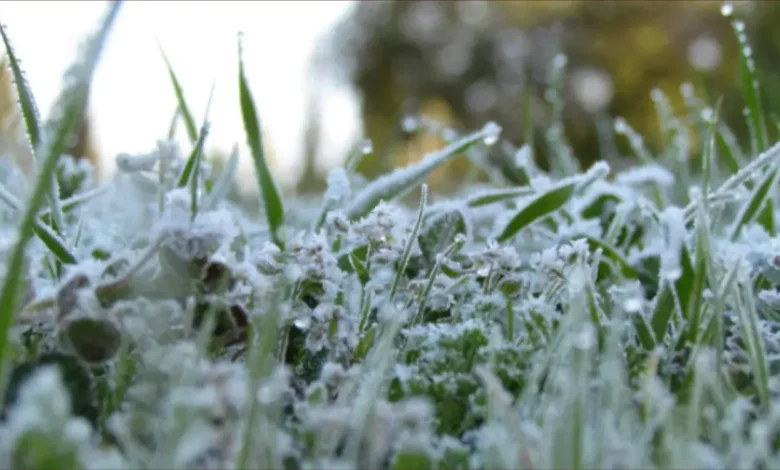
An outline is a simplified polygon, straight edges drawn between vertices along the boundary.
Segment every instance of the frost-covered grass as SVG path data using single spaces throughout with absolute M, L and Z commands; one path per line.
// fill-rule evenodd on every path
M 42 122 L 3 28 L 3 36 L 37 165 L 29 179 L 7 162 L 0 176 L 0 251 L 3 261 L 0 306 L 0 390 L 5 398 L 0 424 L 0 465 L 4 468 L 391 468 L 395 469 L 640 468 L 780 468 L 780 247 L 777 188 L 780 169 L 778 131 L 769 131 L 741 22 L 733 22 L 744 52 L 741 75 L 752 142 L 743 149 L 713 109 L 684 85 L 687 113 L 677 117 L 660 91 L 653 93 L 668 146 L 652 153 L 624 120 L 616 119 L 616 133 L 627 138 L 641 165 L 616 174 L 603 162 L 583 172 L 555 123 L 546 141 L 559 160 L 548 175 L 533 165 L 533 148 L 510 149 L 494 123 L 464 137 L 430 122 L 410 119 L 403 126 L 442 134 L 451 144 L 417 163 L 370 182 L 354 172 L 360 153 L 329 174 L 327 191 L 316 206 L 282 198 L 264 159 L 259 120 L 243 68 L 239 65 L 241 109 L 260 190 L 262 213 L 252 213 L 225 198 L 235 177 L 237 152 L 217 175 L 201 155 L 209 119 L 197 128 L 172 68 L 170 74 L 193 148 L 184 153 L 167 138 L 148 154 L 117 156 L 120 173 L 106 185 L 93 184 L 88 166 L 62 153 L 84 106 L 94 68 L 120 3 L 114 3 L 99 29 L 80 52 L 52 116 Z M 509 149 L 527 186 L 512 187 L 491 171 L 492 186 L 467 186 L 453 199 L 441 199 L 423 184 L 427 174 L 451 158 L 468 158 L 485 171 L 484 150 L 497 144 Z M 551 90 L 553 116 L 560 112 L 559 93 Z M 552 65 L 553 74 L 563 73 L 563 56 Z M 421 188 L 417 206 L 405 200 Z M 694 156 L 691 134 L 703 145 Z

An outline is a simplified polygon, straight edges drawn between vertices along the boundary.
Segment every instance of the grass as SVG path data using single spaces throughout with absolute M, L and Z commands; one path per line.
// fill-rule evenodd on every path
M 628 139 L 638 166 L 616 174 L 603 162 L 578 173 L 573 151 L 557 129 L 517 150 L 516 171 L 527 185 L 495 180 L 491 188 L 464 186 L 453 199 L 441 199 L 424 181 L 436 167 L 453 158 L 477 156 L 502 141 L 496 124 L 463 136 L 447 129 L 449 146 L 367 183 L 349 162 L 331 173 L 324 200 L 314 206 L 283 197 L 265 160 L 259 112 L 252 97 L 239 43 L 237 67 L 243 123 L 260 190 L 260 210 L 252 212 L 226 199 L 239 161 L 237 148 L 216 176 L 201 153 L 209 128 L 208 112 L 198 131 L 171 65 L 167 68 L 179 103 L 174 126 L 184 124 L 192 147 L 182 153 L 168 140 L 148 155 L 122 155 L 116 178 L 92 188 L 80 173 L 58 171 L 70 164 L 62 151 L 84 108 L 93 72 L 121 3 L 114 3 L 68 73 L 55 113 L 42 126 L 5 27 L 2 32 L 38 166 L 28 191 L 21 194 L 0 187 L 0 257 L 3 266 L 0 290 L 0 465 L 4 468 L 385 468 L 389 469 L 596 468 L 771 468 L 780 467 L 780 290 L 780 240 L 777 236 L 780 130 L 767 126 L 768 107 L 739 19 L 731 18 L 743 55 L 734 77 L 742 83 L 750 142 L 738 142 L 720 115 L 720 101 L 689 100 L 690 115 L 675 116 L 661 92 L 654 93 L 668 146 L 655 152 L 619 117 L 614 132 Z M 559 56 L 552 69 L 551 114 L 560 117 L 565 59 Z M 542 173 L 527 157 L 543 144 L 558 158 L 552 174 Z M 685 136 L 693 132 L 704 147 L 693 156 Z M 421 189 L 416 207 L 403 204 L 404 196 Z M 361 141 L 352 156 L 356 160 L 371 150 Z M 56 186 L 72 194 L 61 201 Z

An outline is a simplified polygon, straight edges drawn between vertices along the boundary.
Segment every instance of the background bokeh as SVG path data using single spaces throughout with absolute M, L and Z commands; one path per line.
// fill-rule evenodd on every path
M 743 144 L 747 140 L 738 81 L 738 47 L 730 21 L 721 15 L 722 2 L 682 1 L 374 1 L 366 2 L 169 2 L 127 2 L 115 41 L 132 35 L 132 46 L 109 46 L 102 68 L 124 68 L 122 73 L 103 72 L 92 98 L 92 112 L 73 151 L 108 167 L 120 138 L 100 141 L 100 132 L 116 135 L 134 132 L 135 125 L 108 116 L 117 106 L 107 112 L 109 91 L 125 95 L 125 106 L 137 106 L 128 100 L 144 101 L 146 113 L 159 129 L 156 136 L 140 134 L 131 151 L 151 150 L 155 138 L 163 136 L 176 102 L 153 38 L 158 37 L 176 69 L 197 117 L 202 116 L 208 90 L 215 76 L 219 90 L 214 100 L 230 102 L 211 113 L 218 132 L 212 134 L 209 152 L 215 159 L 228 153 L 234 142 L 243 142 L 235 85 L 235 31 L 242 29 L 251 42 L 246 45 L 250 76 L 259 102 L 272 161 L 287 191 L 310 192 L 322 190 L 328 168 L 337 164 L 365 137 L 373 142 L 373 152 L 364 159 L 360 169 L 370 177 L 416 159 L 443 144 L 441 137 L 425 132 L 410 132 L 401 126 L 405 116 L 426 116 L 462 132 L 480 127 L 489 120 L 501 124 L 504 138 L 516 147 L 533 140 L 534 156 L 542 167 L 554 166 L 547 141 L 552 130 L 561 132 L 584 168 L 599 158 L 621 167 L 633 163 L 627 143 L 613 134 L 613 118 L 622 117 L 643 136 L 650 150 L 661 147 L 661 136 L 651 90 L 662 90 L 678 114 L 686 113 L 685 93 L 691 91 L 712 105 L 722 96 L 721 114 Z M 772 105 L 780 103 L 777 84 L 780 2 L 734 2 L 734 14 L 745 20 L 748 37 L 763 80 L 763 99 Z M 3 2 L 1 13 L 12 37 L 18 37 L 20 57 L 28 50 L 31 61 L 47 61 L 45 51 L 36 55 L 23 41 L 56 42 L 55 30 L 46 35 L 25 28 L 22 2 Z M 4 136 L 0 150 L 6 153 L 24 152 L 18 141 L 7 73 L 2 76 L 3 91 L 0 100 Z M 441 191 L 453 188 L 466 176 L 467 159 L 458 160 L 438 170 L 430 182 Z M 562 128 L 555 127 L 556 113 L 548 92 L 554 67 L 562 67 Z M 495 146 L 489 159 L 499 171 L 507 172 L 511 156 L 504 146 Z M 38 73 L 32 88 L 49 80 L 57 84 L 60 75 Z M 143 98 L 153 83 L 166 97 Z M 145 48 L 135 59 L 123 61 L 132 47 Z M 696 159 L 699 143 L 693 140 L 689 158 Z M 164 14 L 179 21 L 162 21 Z M 96 105 L 96 92 L 104 93 Z

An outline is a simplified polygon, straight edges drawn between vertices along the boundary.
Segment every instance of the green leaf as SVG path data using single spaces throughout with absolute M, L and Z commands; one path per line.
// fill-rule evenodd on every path
M 239 37 L 239 85 L 241 109 L 249 146 L 255 166 L 256 174 L 265 206 L 266 213 L 271 239 L 280 249 L 284 251 L 285 239 L 285 223 L 284 210 L 281 197 L 265 158 L 262 140 L 262 134 L 259 121 L 251 93 L 246 79 L 242 55 L 242 45 Z
M 424 227 L 418 237 L 418 242 L 422 253 L 429 266 L 434 266 L 436 255 L 443 252 L 452 242 L 455 236 L 459 234 L 467 235 L 468 228 L 464 214 L 456 208 L 432 213 L 425 220 Z
M 423 449 L 400 449 L 395 455 L 392 462 L 391 467 L 392 470 L 429 470 L 434 469 L 433 460 L 429 453 Z
M 526 227 L 562 208 L 572 197 L 579 182 L 578 180 L 569 180 L 550 189 L 542 193 L 536 197 L 513 217 L 507 224 L 498 237 L 497 241 L 502 242 L 509 239 Z
M 108 10 L 97 33 L 87 41 L 79 58 L 66 73 L 66 85 L 53 105 L 53 118 L 47 125 L 47 138 L 41 155 L 45 157 L 29 199 L 27 208 L 19 228 L 18 240 L 6 265 L 6 276 L 0 292 L 0 377 L 2 377 L 9 330 L 14 322 L 16 301 L 22 279 L 26 248 L 34 232 L 36 214 L 43 203 L 50 186 L 50 182 L 56 170 L 59 157 L 68 146 L 70 139 L 84 112 L 92 78 L 104 45 L 122 4 L 119 0 L 108 4 Z
M 176 96 L 178 104 L 178 109 L 179 113 L 183 119 L 187 132 L 189 138 L 192 143 L 196 142 L 198 138 L 197 127 L 196 129 L 195 121 L 187 105 L 181 85 L 169 61 L 160 44 L 157 43 L 169 74 Z
M 371 182 L 359 193 L 355 197 L 352 203 L 345 211 L 348 218 L 354 220 L 367 214 L 382 201 L 388 202 L 403 195 L 424 181 L 427 176 L 442 164 L 461 154 L 470 147 L 478 142 L 494 136 L 496 132 L 496 126 L 490 123 L 481 130 L 458 140 L 438 151 L 428 154 L 420 161 L 382 176 Z

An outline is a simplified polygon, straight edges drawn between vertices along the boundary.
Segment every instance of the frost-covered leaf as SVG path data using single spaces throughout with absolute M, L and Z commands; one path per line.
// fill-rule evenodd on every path
M 430 213 L 426 218 L 422 229 L 418 238 L 418 242 L 423 255 L 429 266 L 433 265 L 438 254 L 443 252 L 453 241 L 458 233 L 468 237 L 468 226 L 466 222 L 466 217 L 462 211 L 457 208 L 451 208 Z
M 521 209 L 515 216 L 510 219 L 497 238 L 499 242 L 507 241 L 524 228 L 562 208 L 570 199 L 574 193 L 579 181 L 567 181 L 552 188 L 544 192 L 537 196 Z
M 472 145 L 489 138 L 496 132 L 494 126 L 486 125 L 482 130 L 460 139 L 442 149 L 427 155 L 420 161 L 382 176 L 371 182 L 358 193 L 345 211 L 349 219 L 354 220 L 367 214 L 382 201 L 388 202 L 402 196 L 425 180 L 427 176 L 443 163 L 461 154 Z

